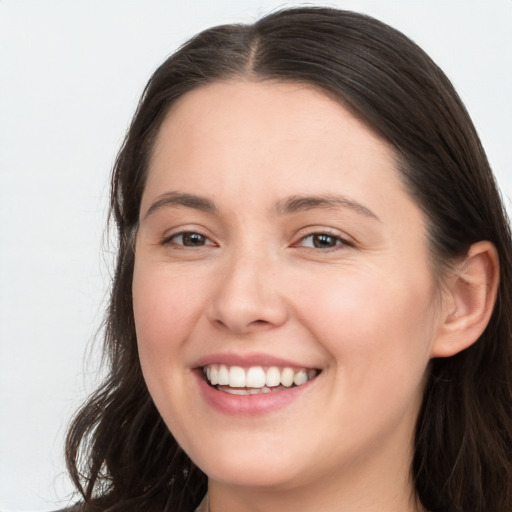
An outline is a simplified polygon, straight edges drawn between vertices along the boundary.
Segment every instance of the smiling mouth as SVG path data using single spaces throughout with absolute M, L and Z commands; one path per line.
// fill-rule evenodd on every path
M 219 364 L 212 364 L 203 367 L 202 369 L 206 382 L 212 387 L 220 391 L 232 394 L 241 395 L 251 395 L 263 393 L 268 393 L 285 390 L 303 385 L 318 376 L 320 370 L 304 368 L 278 367 L 274 366 L 268 367 L 256 366 L 245 368 L 238 366 L 230 366 Z

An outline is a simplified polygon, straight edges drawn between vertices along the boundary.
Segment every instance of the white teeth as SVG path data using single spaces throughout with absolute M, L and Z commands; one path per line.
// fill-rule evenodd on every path
M 213 385 L 217 385 L 218 383 L 218 370 L 216 366 L 212 366 L 211 368 L 210 379 L 210 383 Z
M 270 387 L 277 386 L 281 383 L 281 376 L 279 368 L 275 367 L 270 367 L 267 369 L 266 376 L 266 386 Z
M 288 388 L 294 385 L 299 386 L 304 384 L 315 377 L 318 372 L 313 369 L 294 369 L 290 367 L 278 368 L 280 367 L 270 367 L 266 369 L 260 366 L 256 366 L 245 369 L 239 366 L 230 366 L 213 364 L 203 368 L 203 372 L 209 382 L 212 386 L 222 386 L 222 390 L 234 394 L 245 395 L 249 394 L 266 393 L 279 389 Z
M 246 386 L 252 388 L 262 388 L 266 383 L 266 376 L 264 372 L 262 367 L 251 367 L 248 371 L 246 377 Z
M 230 378 L 229 377 L 229 372 L 228 368 L 224 365 L 219 365 L 217 380 L 218 379 L 217 385 L 229 385 Z
M 292 368 L 287 367 L 282 370 L 281 375 L 281 384 L 286 387 L 290 387 L 293 383 L 294 379 L 294 372 Z
M 308 381 L 308 374 L 305 370 L 301 370 L 297 372 L 296 372 L 294 376 L 293 383 L 298 386 L 302 385 Z
M 223 388 L 226 393 L 237 395 L 249 395 L 250 393 L 248 389 L 243 389 L 227 387 L 225 388 Z
M 238 388 L 246 386 L 246 377 L 244 369 L 240 367 L 236 366 L 232 366 L 229 370 L 229 386 Z

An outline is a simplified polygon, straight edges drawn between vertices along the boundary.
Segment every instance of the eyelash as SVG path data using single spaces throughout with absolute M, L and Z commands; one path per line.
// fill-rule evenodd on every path
M 292 245 L 295 246 L 301 246 L 307 249 L 314 250 L 321 250 L 326 251 L 337 250 L 344 247 L 353 247 L 353 244 L 347 240 L 339 236 L 332 233 L 326 232 L 315 232 L 304 236 L 300 238 L 299 242 Z M 326 239 L 334 243 L 334 245 L 330 245 L 322 247 L 314 246 L 316 241 L 321 241 L 322 239 L 326 242 Z M 308 239 L 311 239 L 312 246 L 301 245 Z
M 354 247 L 353 243 L 337 235 L 327 232 L 318 232 L 310 233 L 300 238 L 298 242 L 292 244 L 292 247 L 303 247 L 310 250 L 330 251 L 345 247 Z M 194 248 L 217 245 L 206 236 L 196 231 L 182 231 L 165 238 L 162 242 L 162 246 L 170 244 L 180 247 Z M 191 242 L 191 237 L 195 237 L 200 243 L 190 243 L 188 246 L 186 241 Z M 311 246 L 303 245 L 307 239 L 311 239 Z M 327 242 L 327 246 L 314 246 L 318 242 L 323 243 Z M 181 237 L 181 243 L 176 242 Z
M 193 247 L 215 246 L 216 244 L 212 242 L 208 237 L 198 232 L 194 231 L 181 231 L 183 232 L 176 233 L 162 240 L 162 245 L 168 245 L 170 244 L 181 247 Z M 205 242 L 200 244 L 194 244 L 186 245 L 185 240 L 186 237 L 191 237 L 194 236 L 199 238 Z M 183 243 L 177 243 L 176 239 L 181 237 Z

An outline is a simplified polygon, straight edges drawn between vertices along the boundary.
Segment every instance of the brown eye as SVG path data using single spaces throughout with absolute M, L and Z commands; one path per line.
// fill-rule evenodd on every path
M 199 247 L 207 245 L 212 245 L 212 242 L 205 236 L 199 233 L 195 232 L 183 232 L 173 235 L 169 240 L 170 243 L 187 247 Z
M 336 236 L 325 233 L 316 233 L 304 237 L 301 241 L 301 245 L 305 247 L 313 248 L 318 249 L 329 249 L 344 244 L 343 240 Z

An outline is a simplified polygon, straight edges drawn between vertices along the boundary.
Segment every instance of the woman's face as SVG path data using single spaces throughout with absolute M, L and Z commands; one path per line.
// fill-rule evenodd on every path
M 229 484 L 291 488 L 324 479 L 380 472 L 395 478 L 410 464 L 412 436 L 423 390 L 424 376 L 438 328 L 438 293 L 430 271 L 424 218 L 400 182 L 392 149 L 337 102 L 308 86 L 270 82 L 228 81 L 202 87 L 180 98 L 165 120 L 157 137 L 142 202 L 133 281 L 133 302 L 141 365 L 151 394 L 163 418 L 181 446 L 212 480 Z

